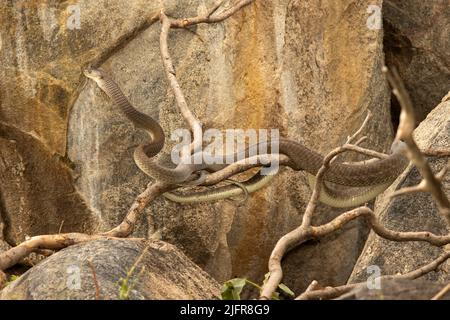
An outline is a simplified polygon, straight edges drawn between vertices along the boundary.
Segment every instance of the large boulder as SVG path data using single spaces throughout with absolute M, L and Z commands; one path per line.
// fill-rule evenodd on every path
M 147 138 L 143 132 L 138 132 L 94 84 L 83 77 L 82 69 L 91 62 L 97 62 L 114 77 L 134 105 L 159 121 L 168 135 L 175 129 L 186 127 L 174 103 L 173 95 L 168 92 L 159 54 L 159 23 L 152 19 L 163 3 L 169 15 L 175 17 L 195 16 L 215 4 L 215 0 L 152 1 L 140 0 L 123 1 L 117 0 L 79 1 L 75 4 L 48 0 L 39 2 L 13 1 L 0 8 L 1 19 L 9 23 L 0 31 L 2 42 L 0 60 L 9 67 L 0 69 L 2 106 L 0 121 L 8 126 L 8 133 L 0 134 L 3 139 L 20 141 L 27 139 L 40 153 L 29 155 L 24 151 L 4 154 L 8 163 L 20 165 L 19 156 L 31 159 L 23 162 L 25 175 L 34 170 L 31 178 L 21 180 L 3 173 L 7 182 L 16 179 L 23 192 L 12 192 L 1 188 L 3 214 L 7 223 L 6 238 L 17 244 L 27 235 L 57 232 L 63 220 L 63 231 L 107 230 L 121 221 L 136 195 L 144 189 L 149 180 L 132 162 L 133 147 Z M 386 150 L 392 138 L 389 109 L 389 96 L 382 73 L 382 29 L 368 27 L 368 19 L 374 18 L 366 3 L 351 0 L 339 1 L 257 1 L 221 24 L 192 26 L 191 31 L 181 29 L 170 32 L 169 45 L 179 79 L 189 105 L 207 128 L 278 128 L 281 135 L 297 140 L 324 154 L 339 144 L 360 125 L 369 109 L 373 111 L 374 116 L 366 132 L 374 149 Z M 198 205 L 179 205 L 159 198 L 145 211 L 148 218 L 141 220 L 134 235 L 145 236 L 155 223 L 162 233 L 163 239 L 178 246 L 192 259 L 221 282 L 236 275 L 260 282 L 266 270 L 269 254 L 278 239 L 299 224 L 310 193 L 303 175 L 285 169 L 271 186 L 255 194 L 244 204 L 228 201 Z M 286 260 L 286 283 L 296 291 L 300 291 L 313 279 L 332 284 L 342 284 L 348 276 L 362 246 L 367 231 L 358 221 L 343 229 L 339 237 L 333 236 L 291 252 Z M 315 224 L 330 220 L 342 211 L 320 206 Z M 55 187 L 21 188 L 30 179 L 37 185 L 56 182 Z M 16 208 L 25 196 L 26 210 L 15 219 Z M 62 196 L 62 202 L 53 199 L 54 195 Z M 371 3 L 381 7 L 381 0 Z M 0 168 L 6 173 L 10 167 Z
M 123 298 L 140 299 L 218 299 L 220 295 L 220 285 L 205 272 L 189 260 L 187 256 L 170 244 L 159 241 L 148 242 L 139 240 L 111 240 L 103 239 L 69 247 L 53 255 L 28 271 L 19 278 L 11 283 L 0 292 L 0 299 L 25 299 L 29 300 L 102 299 L 106 300 Z M 121 290 L 126 294 L 118 294 Z
M 378 197 L 375 208 L 375 212 L 384 226 L 393 230 L 404 231 L 427 231 L 443 235 L 449 232 L 446 222 L 438 212 L 435 203 L 429 193 L 414 193 L 395 198 L 391 201 L 389 194 L 400 188 L 418 184 L 421 178 L 416 168 L 411 165 L 384 194 Z M 442 253 L 442 248 L 438 248 L 424 242 L 395 242 L 386 240 L 371 232 L 369 237 L 349 280 L 350 283 L 365 281 L 369 275 L 366 268 L 373 265 L 379 266 L 382 275 L 391 275 L 411 271 L 434 260 Z M 445 101 L 435 108 L 414 132 L 415 139 L 422 150 L 450 150 L 450 101 Z M 430 157 L 428 160 L 434 172 L 439 172 L 443 166 L 447 164 L 449 157 Z M 428 280 L 447 281 L 450 279 L 448 272 L 440 270 L 430 273 L 425 276 Z M 450 196 L 450 178 L 448 174 L 443 181 L 443 187 L 446 194 Z M 450 261 L 443 265 L 444 270 L 450 266 Z
M 95 223 L 95 218 L 87 207 L 81 196 L 72 185 L 73 179 L 68 168 L 60 161 L 60 157 L 53 156 L 41 142 L 32 136 L 14 128 L 0 123 L 0 195 L 2 220 L 5 222 L 4 237 L 10 244 L 16 244 L 22 242 L 26 236 L 72 231 L 91 232 Z
M 368 109 L 373 109 L 374 117 L 367 132 L 374 147 L 384 149 L 388 146 L 392 131 L 389 120 L 389 99 L 381 72 L 382 58 L 381 31 L 366 28 L 367 6 L 350 1 L 339 3 L 332 1 L 303 3 L 299 1 L 257 1 L 220 25 L 200 25 L 194 28 L 196 34 L 180 30 L 173 31 L 168 39 L 179 79 L 189 105 L 207 128 L 279 128 L 281 135 L 295 139 L 323 153 L 339 144 L 360 125 Z M 177 245 L 218 280 L 225 281 L 236 274 L 260 282 L 267 269 L 266 263 L 276 240 L 299 224 L 309 193 L 303 175 L 285 169 L 271 186 L 255 194 L 244 205 L 229 200 L 210 204 L 180 205 L 161 199 L 154 201 L 146 212 L 162 232 L 163 239 Z M 110 228 L 120 221 L 136 195 L 148 180 L 134 165 L 132 155 L 134 147 L 146 138 L 145 133 L 136 131 L 94 83 L 89 83 L 80 94 L 70 115 L 68 142 L 68 154 L 80 176 L 75 185 L 102 220 L 103 228 Z M 167 88 L 159 52 L 159 24 L 154 24 L 105 61 L 102 67 L 112 74 L 135 106 L 159 120 L 168 135 L 176 129 L 186 127 L 176 107 L 171 92 L 167 98 Z M 345 282 L 363 244 L 367 231 L 357 222 L 344 229 L 340 237 L 294 251 L 287 260 L 287 268 L 292 267 L 286 278 L 291 288 L 300 290 L 313 279 L 322 279 L 337 284 Z M 205 5 L 186 7 L 175 13 L 177 17 L 196 15 L 215 1 L 206 1 Z M 317 222 L 329 220 L 339 212 L 323 206 L 319 209 Z M 136 235 L 146 234 L 149 228 L 145 222 L 140 224 Z M 324 140 L 324 133 L 333 132 Z M 173 145 L 169 140 L 166 151 Z
M 442 96 L 450 90 L 450 57 L 448 53 L 450 49 L 450 6 L 448 1 L 433 1 L 411 0 L 407 1 L 397 0 L 383 1 L 383 11 L 385 35 L 384 40 L 384 49 L 386 53 L 386 63 L 397 67 L 413 101 L 419 123 L 439 103 Z

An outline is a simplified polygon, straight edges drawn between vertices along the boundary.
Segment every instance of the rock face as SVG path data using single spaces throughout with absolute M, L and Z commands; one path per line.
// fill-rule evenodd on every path
M 9 23 L 1 32 L 0 60 L 9 67 L 0 69 L 0 94 L 2 103 L 0 115 L 2 145 L 10 149 L 1 155 L 5 166 L 0 165 L 2 213 L 7 224 L 6 238 L 16 243 L 28 235 L 57 232 L 63 220 L 63 231 L 82 231 L 105 230 L 114 226 L 122 219 L 136 195 L 144 189 L 149 180 L 132 162 L 133 147 L 147 138 L 143 132 L 136 131 L 102 92 L 82 75 L 83 67 L 95 61 L 114 77 L 134 105 L 159 121 L 168 135 L 176 129 L 185 127 L 165 80 L 159 54 L 159 23 L 152 18 L 159 10 L 160 2 L 143 0 L 49 1 L 8 1 L 0 9 L 0 19 Z M 387 89 L 382 75 L 382 34 L 365 2 L 349 0 L 281 1 L 256 1 L 223 23 L 193 27 L 191 32 L 182 29 L 171 32 L 169 44 L 179 79 L 189 105 L 207 128 L 227 129 L 278 128 L 281 135 L 297 140 L 323 154 L 342 143 L 361 123 L 370 108 L 374 116 L 366 133 L 374 149 L 386 150 L 392 137 Z M 236 275 L 260 282 L 267 269 L 267 260 L 276 240 L 299 224 L 310 192 L 302 174 L 284 170 L 271 186 L 255 194 L 244 205 L 229 201 L 198 205 L 178 205 L 159 198 L 145 212 L 161 231 L 164 240 L 174 244 L 219 281 L 226 280 Z M 331 285 L 345 282 L 365 239 L 366 231 L 357 221 L 339 234 L 293 251 L 286 259 L 286 284 L 298 292 L 314 279 Z M 217 1 L 184 0 L 180 1 L 162 1 L 169 15 L 175 17 L 195 16 Z M 340 212 L 324 206 L 318 210 L 316 223 L 330 220 Z M 145 236 L 151 227 L 144 218 L 134 235 Z M 18 181 L 17 189 L 4 190 L 5 182 Z M 23 141 L 29 148 L 15 147 L 10 140 Z M 18 203 L 24 203 L 22 213 L 16 216 Z M 371 3 L 381 7 L 381 0 Z
M 450 49 L 450 6 L 447 0 L 424 1 L 418 0 L 405 1 L 397 0 L 383 1 L 383 12 L 385 33 L 384 44 L 386 55 L 386 62 L 397 67 L 407 87 L 417 111 L 417 120 L 420 121 L 439 103 L 441 98 L 450 90 L 450 57 L 448 53 Z
M 72 185 L 73 179 L 68 168 L 60 161 L 60 157 L 52 156 L 45 147 L 35 138 L 10 126 L 0 124 L 0 193 L 1 207 L 0 212 L 5 223 L 4 238 L 11 244 L 16 244 L 24 240 L 26 235 L 48 234 L 75 230 L 79 231 L 90 232 L 95 224 L 95 218 L 85 204 L 83 200 Z
M 78 299 L 119 299 L 119 293 L 121 286 L 121 279 L 128 279 L 129 287 L 129 299 L 217 299 L 220 294 L 220 285 L 191 261 L 181 252 L 172 245 L 160 241 L 152 242 L 129 240 L 99 240 L 70 247 L 55 254 L 31 269 L 0 292 L 0 299 L 55 300 Z M 127 274 L 135 265 L 134 271 L 127 278 Z M 96 281 L 98 286 L 99 293 L 96 297 Z
M 195 28 L 196 35 L 179 30 L 171 33 L 169 45 L 179 79 L 189 105 L 207 128 L 227 129 L 232 128 L 279 128 L 282 135 L 296 139 L 324 153 L 338 144 L 361 124 L 367 109 L 373 109 L 375 116 L 368 131 L 374 145 L 381 149 L 387 146 L 391 138 L 389 121 L 388 98 L 380 71 L 382 63 L 380 30 L 366 29 L 367 6 L 350 1 L 338 5 L 334 1 L 314 2 L 307 5 L 300 1 L 257 2 L 220 25 L 202 25 Z M 252 196 L 245 204 L 240 206 L 230 201 L 199 205 L 178 205 L 159 198 L 148 209 L 165 240 L 177 245 L 221 282 L 237 274 L 259 282 L 266 271 L 266 261 L 277 239 L 298 225 L 309 193 L 301 174 L 285 170 L 271 187 Z M 136 169 L 132 159 L 133 147 L 147 137 L 141 132 L 137 132 L 94 84 L 90 82 L 81 93 L 72 110 L 69 123 L 68 154 L 80 174 L 76 187 L 89 201 L 90 206 L 101 218 L 104 228 L 116 225 L 122 218 L 134 198 L 148 179 Z M 105 61 L 102 67 L 114 76 L 134 105 L 159 120 L 168 135 L 176 129 L 185 127 L 167 87 L 159 56 L 159 24 L 154 24 Z M 363 242 L 365 231 L 355 224 L 344 231 L 340 238 L 293 252 L 286 264 L 306 277 L 301 279 L 295 271 L 287 281 L 292 288 L 301 288 L 314 279 L 323 278 L 332 283 L 341 283 L 346 280 Z M 201 6 L 184 7 L 175 16 L 191 16 L 205 9 Z M 332 218 L 338 211 L 323 207 L 319 215 L 322 222 Z M 303 257 L 319 253 L 321 258 L 308 260 Z M 144 223 L 136 234 L 145 234 L 147 227 Z M 352 54 L 352 60 L 335 58 Z M 342 260 L 336 261 L 336 251 L 341 252 Z M 334 132 L 326 139 L 322 139 L 324 132 Z M 206 1 L 206 8 L 214 2 Z M 170 151 L 170 142 L 165 151 Z
M 447 234 L 445 222 L 438 212 L 432 197 L 428 194 L 411 194 L 396 198 L 392 201 L 387 197 L 391 192 L 403 187 L 419 184 L 421 178 L 417 170 L 410 166 L 384 194 L 378 197 L 375 208 L 377 214 L 384 225 L 392 230 L 407 231 L 428 231 L 438 234 Z M 443 250 L 425 243 L 415 242 L 405 242 L 401 243 L 385 240 L 371 233 L 349 280 L 350 283 L 365 281 L 368 276 L 366 270 L 367 266 L 375 265 L 380 268 L 382 275 L 389 275 L 411 271 L 434 260 Z M 420 125 L 415 131 L 415 138 L 421 150 L 430 150 L 437 149 L 450 150 L 450 101 L 446 101 L 437 106 Z M 448 157 L 430 157 L 429 162 L 434 172 L 438 172 L 448 161 Z M 428 274 L 424 277 L 431 280 L 449 281 L 449 275 L 443 271 Z M 448 175 L 443 181 L 443 186 L 447 196 L 450 191 L 450 179 Z M 450 265 L 448 260 L 444 267 Z
M 340 300 L 355 300 L 353 299 L 362 300 L 429 300 L 441 291 L 445 285 L 438 283 L 421 279 L 410 280 L 406 279 L 394 279 L 390 280 L 381 280 L 380 285 L 380 289 L 369 289 L 365 284 L 353 290 L 339 299 Z M 440 300 L 450 300 L 450 293 L 448 291 Z

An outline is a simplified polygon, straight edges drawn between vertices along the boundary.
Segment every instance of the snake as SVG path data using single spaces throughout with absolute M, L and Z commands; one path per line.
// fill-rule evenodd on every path
M 406 153 L 406 145 L 401 141 L 395 141 L 392 145 L 390 155 L 382 159 L 372 159 L 356 163 L 331 164 L 329 171 L 325 173 L 324 180 L 319 197 L 320 202 L 332 207 L 341 208 L 354 207 L 369 202 L 389 187 L 405 169 L 409 163 Z M 243 186 L 228 185 L 193 193 L 184 194 L 172 192 L 163 195 L 170 200 L 179 203 L 197 203 L 215 201 L 240 195 L 245 192 L 252 193 L 266 187 L 276 175 L 263 175 L 259 173 L 240 184 Z M 279 148 L 279 152 L 287 155 L 296 161 L 286 164 L 295 170 L 306 170 L 308 185 L 312 191 L 316 183 L 316 175 L 323 162 L 323 157 L 317 153 L 292 140 L 282 139 Z M 304 156 L 300 159 L 295 157 L 300 154 Z M 326 184 L 330 182 L 334 183 L 333 187 Z M 306 166 L 300 162 L 311 164 Z
M 84 75 L 93 80 L 120 109 L 125 116 L 133 123 L 136 128 L 145 130 L 149 134 L 150 138 L 149 142 L 139 144 L 134 151 L 133 157 L 136 164 L 140 170 L 156 180 L 167 182 L 174 184 L 181 184 L 188 180 L 195 172 L 206 168 L 206 164 L 190 164 L 194 161 L 186 161 L 182 162 L 175 167 L 172 166 L 166 161 L 165 165 L 159 163 L 153 158 L 164 148 L 165 136 L 162 126 L 151 117 L 137 110 L 127 99 L 118 85 L 107 72 L 101 69 L 96 69 L 89 67 L 84 70 Z
M 153 158 L 163 149 L 165 138 L 164 131 L 157 121 L 136 109 L 125 96 L 117 84 L 108 73 L 100 69 L 87 68 L 83 71 L 85 76 L 93 80 L 120 109 L 123 113 L 137 128 L 145 130 L 150 136 L 149 142 L 139 144 L 133 155 L 134 160 L 139 169 L 154 179 L 175 184 L 182 184 L 204 170 L 218 171 L 227 165 L 215 165 L 182 163 L 174 167 L 160 164 Z M 403 171 L 409 163 L 403 144 L 402 147 L 395 147 L 387 157 L 373 161 L 358 163 L 331 163 L 324 175 L 324 181 L 333 183 L 339 187 L 356 187 L 357 191 L 347 192 L 335 188 L 331 188 L 324 184 L 320 197 L 320 201 L 334 207 L 347 207 L 359 205 L 372 199 L 385 190 Z M 181 194 L 173 192 L 167 192 L 163 195 L 170 200 L 182 203 L 189 203 L 213 201 L 232 197 L 245 192 L 252 193 L 269 184 L 273 180 L 273 175 L 263 175 L 259 173 L 238 185 L 229 185 L 191 194 Z M 317 152 L 292 139 L 278 138 L 276 142 L 278 146 L 278 153 L 287 155 L 290 160 L 286 165 L 297 171 L 307 171 L 309 186 L 314 187 L 316 175 L 323 163 L 324 157 Z M 257 150 L 266 150 L 270 151 L 273 141 L 258 142 Z M 255 150 L 255 146 L 250 146 L 245 150 Z M 200 178 L 193 184 L 201 184 Z M 229 159 L 228 155 L 223 158 Z

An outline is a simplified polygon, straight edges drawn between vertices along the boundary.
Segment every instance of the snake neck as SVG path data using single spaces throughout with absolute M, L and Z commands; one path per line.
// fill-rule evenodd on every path
M 145 153 L 150 157 L 155 155 L 164 147 L 165 136 L 162 128 L 153 118 L 135 109 L 122 92 L 118 85 L 111 79 L 105 78 L 98 82 L 98 84 L 120 109 L 123 113 L 136 127 L 147 131 L 147 132 L 151 137 L 152 142 L 145 146 Z

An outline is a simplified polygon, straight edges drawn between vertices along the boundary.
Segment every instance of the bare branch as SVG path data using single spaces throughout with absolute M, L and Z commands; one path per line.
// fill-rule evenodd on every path
M 95 300 L 101 300 L 100 293 L 100 287 L 97 278 L 96 272 L 93 264 L 91 260 L 89 260 L 87 261 L 90 268 L 93 276 L 93 280 L 95 287 Z
M 432 298 L 431 300 L 439 300 L 443 298 L 449 291 L 450 293 L 450 283 L 448 284 L 442 289 L 433 297 Z
M 404 187 L 396 191 L 389 195 L 390 198 L 392 198 L 408 194 L 423 192 L 427 192 L 425 185 L 426 183 L 423 179 L 419 184 L 414 186 L 408 187 Z
M 149 203 L 155 199 L 158 196 L 166 192 L 178 187 L 161 182 L 156 182 L 156 183 L 148 185 L 145 191 L 138 196 L 135 200 L 121 224 L 109 231 L 101 234 L 101 235 L 111 237 L 128 237 L 133 231 L 136 223 Z
M 176 100 L 179 109 L 183 117 L 189 125 L 193 133 L 193 142 L 190 147 L 190 152 L 193 153 L 201 150 L 202 146 L 202 127 L 201 123 L 188 107 L 185 97 L 177 80 L 175 71 L 168 47 L 168 37 L 172 23 L 162 10 L 160 14 L 161 23 L 160 44 L 161 56 L 167 79 L 168 79 Z
M 346 143 L 345 145 L 337 148 L 332 151 L 324 158 L 323 163 L 316 176 L 316 182 L 306 209 L 300 226 L 279 239 L 273 250 L 269 259 L 268 268 L 269 266 L 269 276 L 261 291 L 260 299 L 269 299 L 276 290 L 282 279 L 283 274 L 281 264 L 281 260 L 288 251 L 309 239 L 313 237 L 314 230 L 311 226 L 312 217 L 319 201 L 324 176 L 331 163 L 336 157 L 338 155 L 351 149 L 358 152 L 359 149 L 352 148 L 352 144 Z M 360 128 L 351 136 L 347 140 L 347 142 L 353 142 L 363 130 L 367 124 L 371 116 L 369 111 Z
M 305 293 L 308 292 L 316 290 L 319 288 L 319 284 L 318 281 L 314 280 L 310 283 L 310 284 L 305 291 Z
M 330 222 L 326 224 L 316 227 L 311 227 L 311 237 L 316 238 L 329 234 L 341 228 L 349 222 L 359 217 L 365 217 L 367 222 L 369 225 L 377 235 L 388 240 L 401 242 L 408 241 L 423 241 L 440 247 L 450 243 L 450 235 L 441 236 L 428 232 L 402 232 L 390 230 L 385 227 L 380 223 L 372 210 L 367 207 L 361 207 L 348 211 L 340 215 Z
M 356 138 L 360 135 L 365 128 L 367 126 L 368 122 L 372 116 L 372 115 L 369 109 L 367 112 L 367 114 L 363 122 L 357 131 L 351 136 L 347 138 L 346 144 L 352 144 Z M 353 143 L 357 145 L 359 144 L 357 143 Z
M 404 141 L 408 147 L 408 154 L 410 158 L 419 171 L 425 182 L 424 185 L 424 189 L 431 194 L 436 203 L 440 213 L 446 221 L 449 228 L 450 226 L 450 202 L 443 190 L 441 182 L 434 175 L 426 159 L 418 147 L 413 137 L 413 131 L 415 127 L 415 115 L 411 100 L 396 70 L 389 71 L 387 67 L 383 67 L 383 71 L 386 75 L 401 106 L 400 122 L 397 132 L 396 139 Z
M 356 145 L 347 144 L 343 146 L 344 149 L 348 151 L 353 151 L 362 154 L 370 156 L 376 158 L 380 159 L 384 159 L 389 157 L 389 155 L 372 150 L 360 147 L 357 145 Z M 358 143 L 356 144 L 359 144 L 359 140 Z
M 254 0 L 239 0 L 236 4 L 224 10 L 218 14 L 213 13 L 220 7 L 221 3 L 217 6 L 217 4 L 210 10 L 204 15 L 191 18 L 180 19 L 171 21 L 171 28 L 185 28 L 194 25 L 204 23 L 215 23 L 223 21 L 228 18 L 236 12 L 242 8 L 252 3 Z
M 233 163 L 227 166 L 223 169 L 213 173 L 206 175 L 205 181 L 202 185 L 208 186 L 216 184 L 232 176 L 237 174 L 248 170 L 255 167 L 260 167 L 262 163 L 268 164 L 277 161 L 279 165 L 287 164 L 290 160 L 288 156 L 281 154 L 263 154 L 250 157 Z
M 331 299 L 336 298 L 360 286 L 367 285 L 366 281 L 365 282 L 350 284 L 345 285 L 336 287 L 329 287 L 312 291 L 306 291 L 297 297 L 296 300 L 308 300 L 327 299 Z M 383 276 L 379 278 L 384 280 L 399 279 L 416 279 L 430 272 L 434 271 L 441 265 L 450 258 L 450 252 L 446 251 L 434 260 L 426 265 L 405 274 L 397 275 L 393 275 Z
M 78 233 L 67 233 L 69 234 L 35 236 L 8 250 L 0 254 L 0 270 L 5 270 L 8 268 L 13 266 L 19 262 L 25 257 L 39 249 L 43 248 L 55 250 L 61 249 L 71 245 L 88 241 L 98 239 L 103 237 L 96 235 L 92 235 L 94 236 Z

